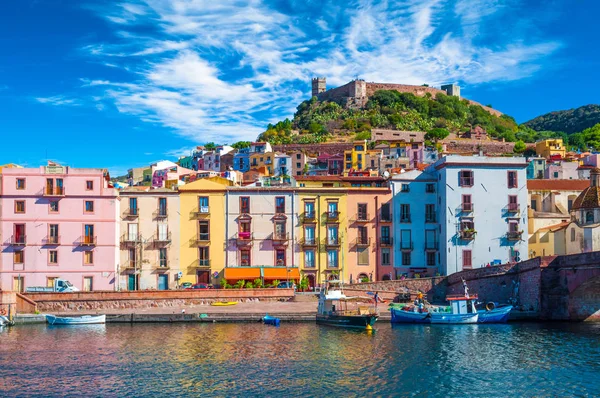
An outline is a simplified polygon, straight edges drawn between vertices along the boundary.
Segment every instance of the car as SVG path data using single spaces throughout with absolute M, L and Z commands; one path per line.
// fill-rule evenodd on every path
M 210 285 L 206 283 L 197 283 L 185 289 L 212 289 L 212 285 Z
M 182 284 L 181 282 L 180 288 L 183 289 L 188 289 L 192 287 L 193 285 L 193 283 L 189 282 L 183 282 Z
M 295 283 L 290 281 L 291 282 L 285 281 L 284 282 L 280 282 L 277 286 L 277 288 L 291 288 L 295 289 L 296 287 Z

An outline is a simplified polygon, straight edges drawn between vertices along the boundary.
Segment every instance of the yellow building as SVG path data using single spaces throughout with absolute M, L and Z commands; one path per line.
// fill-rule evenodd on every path
M 225 264 L 225 228 L 226 222 L 225 195 L 228 184 L 212 181 L 205 179 L 201 179 L 180 187 L 180 235 L 181 239 L 180 250 L 181 271 L 183 272 L 183 277 L 179 282 L 206 283 L 217 284 L 218 278 L 214 277 L 215 273 L 221 273 Z
M 266 176 L 271 176 L 274 172 L 275 156 L 275 152 L 267 152 L 265 153 L 251 153 L 249 161 L 250 163 L 250 169 L 258 169 L 263 166 L 267 172 Z
M 536 151 L 537 155 L 545 158 L 549 158 L 554 155 L 560 155 L 564 159 L 566 152 L 566 150 L 563 144 L 563 139 L 548 139 L 536 142 Z
M 300 241 L 300 258 L 301 272 L 308 280 L 311 287 L 330 279 L 340 279 L 349 282 L 349 272 L 343 268 L 349 247 L 348 235 L 347 188 L 299 188 L 298 193 L 300 204 L 299 208 L 301 229 L 298 233 Z
M 531 258 L 538 256 L 563 255 L 567 254 L 566 245 L 566 234 L 567 228 L 571 223 L 569 220 L 558 224 L 540 228 L 531 234 L 529 238 L 528 245 Z

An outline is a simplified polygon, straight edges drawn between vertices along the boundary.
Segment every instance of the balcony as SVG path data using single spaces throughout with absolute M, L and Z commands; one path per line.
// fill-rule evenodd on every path
M 127 208 L 123 213 L 123 218 L 135 218 L 139 217 L 139 209 L 137 208 Z
M 167 210 L 168 209 L 164 208 L 162 209 L 157 209 L 157 210 L 153 212 L 153 219 L 164 219 L 168 217 Z
M 355 240 L 355 246 L 360 247 L 366 247 L 370 246 L 370 238 L 366 237 L 360 237 Z
M 283 206 L 277 206 L 275 210 L 275 214 L 280 215 L 286 214 L 285 213 L 285 207 Z
M 125 270 L 136 270 L 141 268 L 141 262 L 140 262 L 136 260 L 130 260 L 126 262 L 125 262 L 122 267 Z
M 158 271 L 166 271 L 170 269 L 170 261 L 166 259 L 158 259 L 160 260 L 156 263 L 155 263 L 153 268 Z
M 332 262 L 328 262 L 327 264 L 327 268 L 332 269 L 338 269 L 339 267 L 339 263 Z
M 408 242 L 404 241 L 401 241 L 400 244 L 400 249 L 403 251 L 412 251 L 414 247 L 414 245 L 412 241 Z
M 317 240 L 314 238 L 303 238 L 301 241 L 301 245 L 304 247 L 313 247 L 317 246 Z
M 208 206 L 203 206 L 196 208 L 190 212 L 191 218 L 205 218 L 210 216 L 210 210 Z
M 431 242 L 426 241 L 425 244 L 425 250 L 428 251 L 437 251 L 439 248 L 439 244 L 437 241 Z
M 425 222 L 428 223 L 436 223 L 437 218 L 436 217 L 436 213 L 434 212 L 429 212 L 425 214 Z
M 510 241 L 520 241 L 523 233 L 523 231 L 510 231 L 508 232 L 507 233 L 507 239 Z
M 472 203 L 462 203 L 458 210 L 464 213 L 470 213 L 474 212 L 474 204 Z
M 26 235 L 17 236 L 13 235 L 14 236 L 11 236 L 10 244 L 14 246 L 25 246 L 26 244 L 27 238 L 26 240 Z
M 474 184 L 474 178 L 472 177 L 460 177 L 460 181 L 459 185 L 462 187 L 472 187 Z
M 305 212 L 304 214 L 303 212 L 302 221 L 304 223 L 314 223 L 315 221 L 315 212 Z
M 97 243 L 97 238 L 96 236 L 86 235 L 85 236 L 81 236 L 79 239 L 79 245 L 82 246 L 95 246 Z
M 281 246 L 288 245 L 289 241 L 289 233 L 273 233 L 271 237 L 274 246 Z
M 339 211 L 329 211 L 324 213 L 325 219 L 326 217 L 326 222 L 333 223 L 339 223 L 340 213 Z
M 190 239 L 189 243 L 191 247 L 203 246 L 210 245 L 210 234 L 208 233 L 198 233 L 198 235 L 197 236 Z
M 370 219 L 368 213 L 364 212 L 359 212 L 358 214 L 357 212 L 356 218 L 353 220 L 357 223 L 365 223 L 370 221 Z
M 253 233 L 249 232 L 238 232 L 235 237 L 238 246 L 242 246 L 252 244 L 253 240 L 254 240 L 253 235 Z
M 42 241 L 43 245 L 60 245 L 60 236 L 46 236 Z
M 203 269 L 210 268 L 210 260 L 208 259 L 196 259 L 190 266 L 190 268 L 198 268 Z
M 162 234 L 155 234 L 152 239 L 152 243 L 156 246 L 165 246 L 170 244 L 171 242 L 171 232 L 168 232 L 166 235 Z
M 64 187 L 52 187 L 46 186 L 42 191 L 42 196 L 49 197 L 61 197 L 65 196 L 65 191 Z
M 122 234 L 120 241 L 122 245 L 127 246 L 134 246 L 142 242 L 142 238 L 140 234 L 131 234 L 127 233 L 123 235 Z
M 339 247 L 341 244 L 339 237 L 337 238 L 328 238 L 324 239 L 324 242 L 325 246 L 330 247 Z
M 380 214 L 379 217 L 379 221 L 382 223 L 391 223 L 393 220 L 392 214 L 390 213 L 386 214 Z
M 393 238 L 391 237 L 387 237 L 387 236 L 385 237 L 381 237 L 380 240 L 380 245 L 386 247 L 393 246 Z
M 517 215 L 520 214 L 520 208 L 518 203 L 509 203 L 505 208 L 505 212 L 509 214 Z
M 469 240 L 469 241 L 474 239 L 476 234 L 476 231 L 470 229 L 467 229 L 459 231 L 459 235 L 462 240 Z
M 400 221 L 400 223 L 410 223 L 411 221 L 411 219 L 410 214 L 401 214 Z

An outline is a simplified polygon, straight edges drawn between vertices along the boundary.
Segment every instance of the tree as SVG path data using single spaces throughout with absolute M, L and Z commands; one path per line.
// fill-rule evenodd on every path
M 586 144 L 588 148 L 592 148 L 596 150 L 600 149 L 600 122 L 592 127 L 589 128 L 582 131 L 581 133 Z
M 427 140 L 433 141 L 435 143 L 448 137 L 449 133 L 448 129 L 442 128 L 435 128 L 430 130 L 430 131 L 426 133 L 425 138 Z
M 515 143 L 513 151 L 516 153 L 523 153 L 527 148 L 524 142 L 520 140 L 516 142 Z
M 237 142 L 232 144 L 231 146 L 235 149 L 241 149 L 249 147 L 251 144 L 251 142 L 249 141 L 239 141 Z
M 205 149 L 211 151 L 211 150 L 215 150 L 217 145 L 213 142 L 209 142 L 204 144 Z

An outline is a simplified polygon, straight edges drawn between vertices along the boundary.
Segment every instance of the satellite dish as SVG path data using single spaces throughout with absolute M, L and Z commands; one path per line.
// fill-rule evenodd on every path
M 390 176 L 390 174 L 387 170 L 383 172 L 383 176 L 386 178 L 389 178 Z

